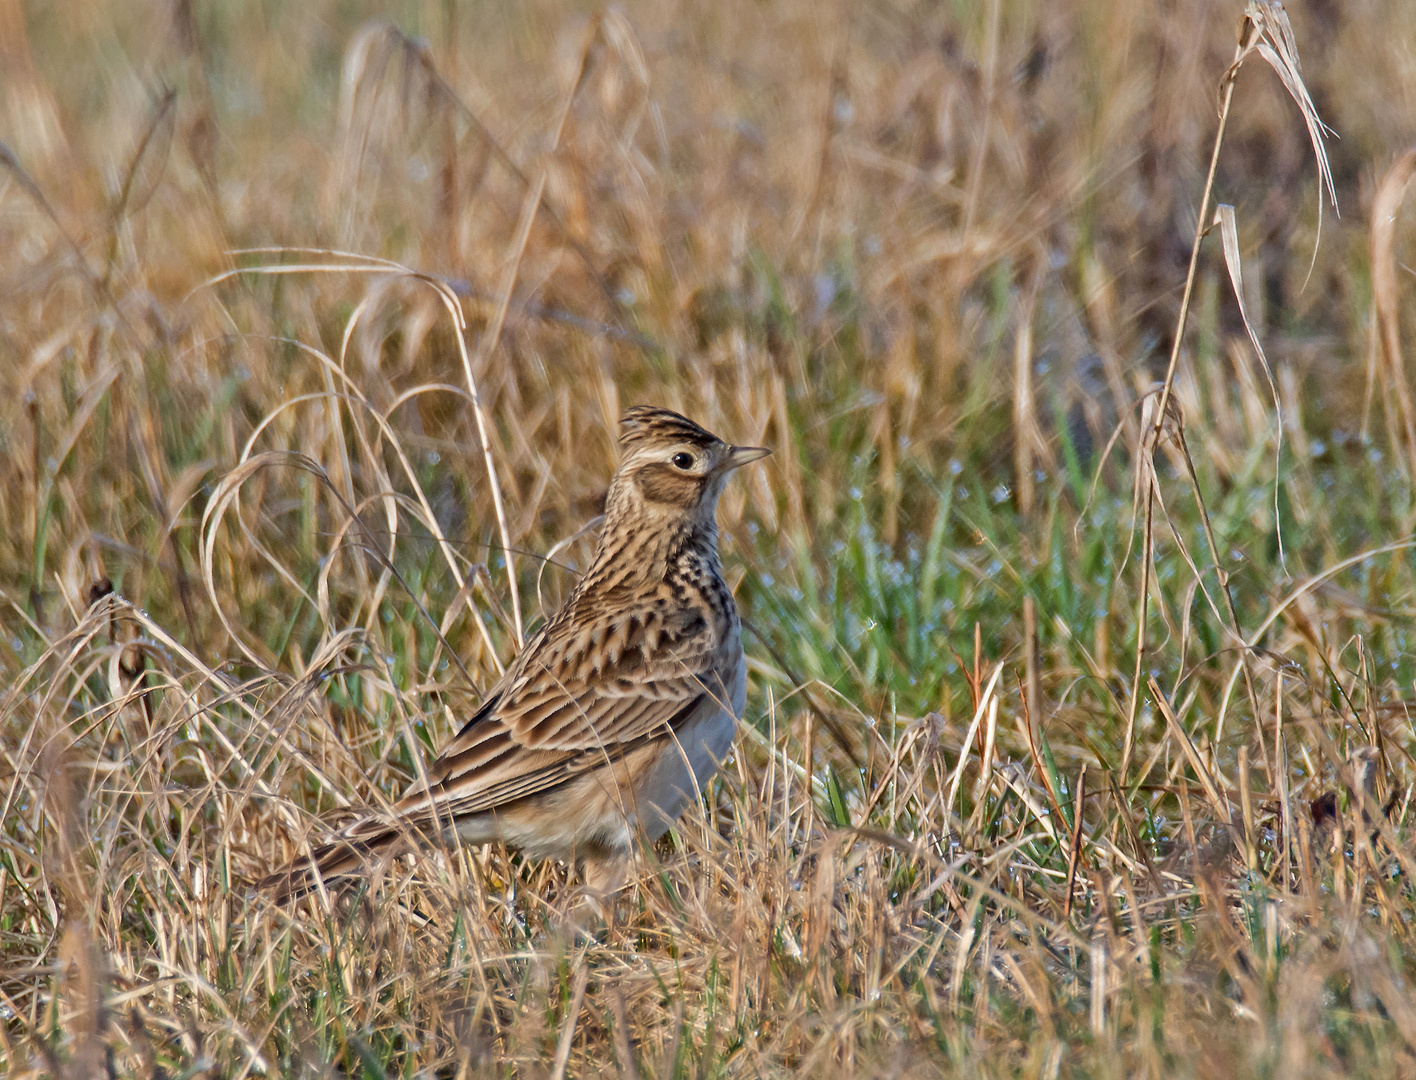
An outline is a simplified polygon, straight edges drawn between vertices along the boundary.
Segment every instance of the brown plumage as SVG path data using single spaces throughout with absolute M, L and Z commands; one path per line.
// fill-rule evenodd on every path
M 641 833 L 651 841 L 666 831 L 715 770 L 729 747 L 744 706 L 745 678 L 738 615 L 719 563 L 715 510 L 724 483 L 732 471 L 769 453 L 763 448 L 731 446 L 686 418 L 663 408 L 635 407 L 622 417 L 622 462 L 610 485 L 599 544 L 590 565 L 561 609 L 534 635 L 477 711 L 429 768 L 429 786 L 415 785 L 395 806 L 395 815 L 366 817 L 262 883 L 285 894 L 306 892 L 320 879 L 356 874 L 418 832 L 475 844 L 500 840 L 530 856 L 579 859 L 587 864 L 587 884 L 600 892 L 614 886 L 622 863 Z

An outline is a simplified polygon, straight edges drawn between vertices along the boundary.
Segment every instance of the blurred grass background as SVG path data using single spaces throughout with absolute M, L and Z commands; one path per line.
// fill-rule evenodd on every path
M 1270 371 L 1249 344 L 1216 232 L 1205 240 L 1173 390 L 1220 569 L 1176 443 L 1157 452 L 1153 552 L 1143 542 L 1141 405 L 1169 358 L 1239 5 L 1219 0 L 687 5 L 186 2 L 47 5 L 0 0 L 0 933 L 0 1058 L 9 1076 L 930 1074 L 1005 1075 L 1398 1075 L 1416 1070 L 1410 863 L 1414 411 L 1400 344 L 1411 339 L 1410 213 L 1401 202 L 1416 137 L 1416 26 L 1401 0 L 1299 1 L 1289 11 L 1310 96 L 1325 122 L 1339 216 L 1323 207 L 1309 135 L 1287 90 L 1256 56 L 1239 71 L 1214 196 L 1235 208 L 1246 305 Z M 397 796 L 513 654 L 517 635 L 566 595 L 613 465 L 616 416 L 641 401 L 679 408 L 729 439 L 776 449 L 724 497 L 724 552 L 746 621 L 753 686 L 739 749 L 697 814 L 646 860 L 611 925 L 589 939 L 564 932 L 574 876 L 488 850 L 395 865 L 353 901 L 280 910 L 245 887 L 354 809 Z M 1151 596 L 1142 664 L 1135 661 L 1144 566 Z M 1121 768 L 1136 673 L 1135 754 Z

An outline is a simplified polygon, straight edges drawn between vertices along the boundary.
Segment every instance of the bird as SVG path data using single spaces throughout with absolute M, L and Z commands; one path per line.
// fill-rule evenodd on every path
M 746 680 L 740 618 L 720 562 L 716 507 L 727 480 L 734 471 L 771 453 L 764 447 L 731 445 L 676 411 L 637 405 L 621 417 L 620 464 L 609 485 L 598 543 L 587 568 L 562 606 L 530 638 L 472 716 L 392 810 L 362 818 L 259 883 L 286 898 L 307 894 L 321 881 L 362 875 L 375 860 L 406 850 L 409 838 L 420 834 L 473 845 L 499 842 L 531 859 L 562 859 L 581 866 L 587 893 L 605 898 L 619 889 L 637 841 L 656 841 L 699 796 L 729 750 L 745 708 Z

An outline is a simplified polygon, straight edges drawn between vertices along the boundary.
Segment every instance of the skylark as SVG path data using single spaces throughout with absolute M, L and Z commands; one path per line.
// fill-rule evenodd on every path
M 720 493 L 731 472 L 770 453 L 766 448 L 732 446 L 676 412 L 635 406 L 622 417 L 622 462 L 608 490 L 601 534 L 593 559 L 566 602 L 530 640 L 478 710 L 428 769 L 428 784 L 415 784 L 388 815 L 366 817 L 262 883 L 285 894 L 307 892 L 320 879 L 359 874 L 372 859 L 400 848 L 409 834 L 441 835 L 447 843 L 501 842 L 533 858 L 561 858 L 584 863 L 586 887 L 600 895 L 614 890 L 636 838 L 658 839 L 698 795 L 729 749 L 745 703 L 745 669 L 737 609 L 721 571 L 715 513 Z

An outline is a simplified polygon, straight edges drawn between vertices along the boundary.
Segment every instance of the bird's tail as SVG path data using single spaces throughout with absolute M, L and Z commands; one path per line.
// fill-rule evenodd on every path
M 366 875 L 376 864 L 401 849 L 405 834 L 383 822 L 371 819 L 358 823 L 333 840 L 313 847 L 310 852 L 295 859 L 282 868 L 257 882 L 257 890 L 271 893 L 277 901 L 298 899 L 317 889 L 320 882 L 332 883 L 342 879 Z

